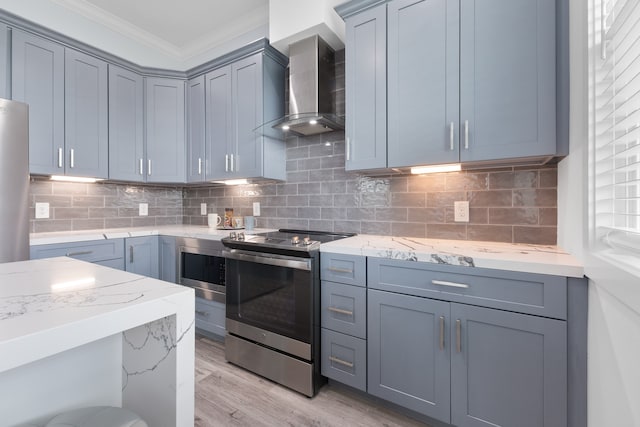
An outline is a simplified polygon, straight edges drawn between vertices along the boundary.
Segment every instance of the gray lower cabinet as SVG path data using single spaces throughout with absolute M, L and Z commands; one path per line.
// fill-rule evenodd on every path
M 124 239 L 98 240 L 40 245 L 34 245 L 30 247 L 30 259 L 38 259 L 65 256 L 114 268 L 124 270 Z
M 367 340 L 358 338 L 323 328 L 321 334 L 321 374 L 327 377 L 360 390 L 366 391 L 367 383 Z
M 201 75 L 188 81 L 187 86 L 187 182 L 202 182 L 206 180 L 208 163 L 206 155 L 207 151 L 205 147 L 206 143 L 205 136 L 205 76 Z
M 159 278 L 162 280 L 173 283 L 178 283 L 177 272 L 177 263 L 178 265 L 175 237 L 169 236 L 159 236 L 159 260 L 160 264 L 159 269 Z
M 185 84 L 184 80 L 165 78 L 146 78 L 146 149 L 147 155 L 146 176 L 147 182 L 172 183 L 185 183 L 185 172 Z
M 527 427 L 567 425 L 567 337 L 566 322 L 558 320 L 466 305 L 452 303 L 449 340 L 451 351 L 451 424 L 462 427 L 515 426 Z
M 65 50 L 63 46 L 53 42 L 16 29 L 12 31 L 12 99 L 29 104 L 29 169 L 31 174 L 60 175 L 65 174 L 65 136 L 64 132 L 65 112 Z
M 367 342 L 368 370 L 368 393 L 444 422 L 450 423 L 450 359 L 451 343 L 445 338 L 450 316 L 449 303 L 435 300 L 368 289 L 368 338 Z
M 65 52 L 65 148 L 68 156 L 65 161 L 65 171 L 67 175 L 92 177 L 107 179 L 108 173 L 108 86 L 107 63 L 99 59 L 66 47 Z
M 141 75 L 114 65 L 109 64 L 108 68 L 109 82 L 109 179 L 136 182 L 144 182 L 146 166 L 144 148 L 144 142 L 143 79 Z
M 260 126 L 282 116 L 284 112 L 284 63 L 276 55 L 259 52 L 207 73 L 205 77 L 206 101 L 206 153 L 210 166 L 208 180 L 219 180 L 245 178 L 258 178 L 285 179 L 285 146 L 282 135 L 268 126 L 263 130 L 259 130 Z
M 158 252 L 158 236 L 143 236 L 139 237 L 125 238 L 125 267 L 126 271 L 157 279 L 160 278 Z
M 225 304 L 220 302 L 212 301 L 197 297 L 195 304 L 195 322 L 196 328 L 201 329 L 220 337 L 224 337 L 226 332 L 225 321 L 226 323 L 226 311 Z

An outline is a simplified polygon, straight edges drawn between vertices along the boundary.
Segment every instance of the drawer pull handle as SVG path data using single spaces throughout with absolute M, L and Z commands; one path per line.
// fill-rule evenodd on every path
M 195 313 L 201 316 L 209 317 L 209 313 L 208 312 L 196 310 Z
M 329 267 L 328 270 L 332 272 L 341 273 L 351 274 L 354 272 L 352 271 L 354 270 L 350 269 L 335 267 Z
M 353 316 L 353 311 L 341 309 L 339 308 L 333 307 L 329 306 L 331 307 L 328 307 L 328 310 L 333 312 L 350 316 Z
M 456 344 L 457 352 L 460 353 L 461 351 L 461 321 L 462 320 L 458 319 L 456 321 Z
M 440 319 L 440 337 L 439 344 L 440 350 L 443 350 L 444 348 L 445 343 L 444 338 L 445 324 L 445 320 L 444 316 L 440 316 L 439 321 Z
M 92 251 L 77 251 L 79 252 L 74 252 L 66 253 L 66 256 L 69 257 L 84 255 L 92 254 L 94 252 Z
M 470 286 L 467 284 L 458 283 L 445 281 L 436 280 L 432 280 L 432 284 L 434 285 L 451 287 L 460 288 L 467 288 Z
M 330 356 L 329 359 L 332 362 L 334 362 L 350 368 L 353 368 L 354 364 L 351 362 L 345 361 L 341 359 L 337 358 L 333 356 Z

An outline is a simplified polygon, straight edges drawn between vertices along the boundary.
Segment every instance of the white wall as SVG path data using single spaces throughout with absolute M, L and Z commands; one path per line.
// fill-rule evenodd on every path
M 273 47 L 288 55 L 288 45 L 294 42 L 318 33 L 333 49 L 338 50 L 344 48 L 345 30 L 344 21 L 334 12 L 334 7 L 346 0 L 269 0 L 269 39 Z
M 590 229 L 588 187 L 589 182 L 588 131 L 588 51 L 587 4 L 592 2 L 583 0 L 571 0 L 571 154 L 559 164 L 558 177 L 558 244 L 585 263 L 585 270 L 589 278 L 588 371 L 588 422 L 590 427 L 617 426 L 640 426 L 640 299 L 640 278 L 619 268 L 612 268 L 591 255 L 588 249 Z

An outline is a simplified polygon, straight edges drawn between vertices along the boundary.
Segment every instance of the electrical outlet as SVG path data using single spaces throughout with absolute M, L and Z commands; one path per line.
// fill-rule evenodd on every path
M 454 222 L 469 222 L 469 201 L 454 201 Z
M 148 204 L 146 203 L 140 203 L 139 206 L 139 216 L 148 216 Z
M 260 216 L 260 202 L 253 202 L 253 216 Z
M 49 218 L 50 214 L 49 213 L 49 203 L 36 203 L 35 206 L 35 218 L 38 219 L 44 219 Z
M 200 214 L 203 215 L 207 215 L 207 204 L 205 203 L 201 203 L 200 206 Z

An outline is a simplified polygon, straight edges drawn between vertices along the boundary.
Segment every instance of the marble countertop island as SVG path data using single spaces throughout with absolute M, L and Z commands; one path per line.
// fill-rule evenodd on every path
M 556 246 L 453 240 L 444 240 L 420 238 L 367 235 L 362 234 L 357 236 L 328 243 L 321 245 L 321 252 L 327 252 L 423 262 L 461 266 L 474 267 L 532 273 L 556 275 L 570 277 L 584 277 L 584 268 L 579 261 Z
M 140 414 L 152 426 L 180 426 L 193 424 L 194 360 L 194 293 L 193 289 L 68 258 L 62 257 L 0 264 L 0 394 L 0 412 L 3 416 L 2 425 L 14 425 L 26 422 L 42 423 L 58 412 L 76 407 L 99 405 L 123 406 Z

